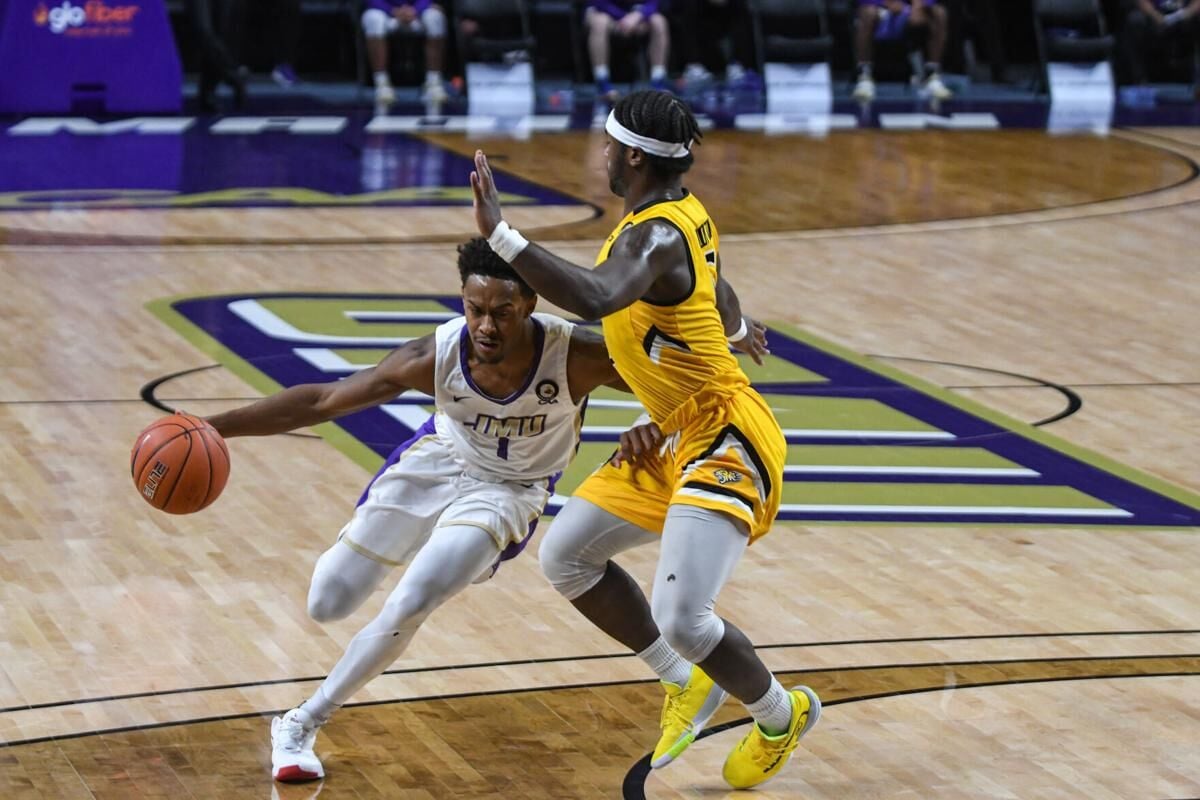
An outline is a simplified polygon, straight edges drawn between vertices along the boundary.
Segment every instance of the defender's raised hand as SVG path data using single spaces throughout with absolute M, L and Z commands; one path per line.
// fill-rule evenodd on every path
M 490 167 L 482 150 L 477 150 L 474 158 L 475 170 L 469 175 L 474 197 L 474 212 L 480 234 L 485 237 L 489 237 L 503 218 L 499 197 Z

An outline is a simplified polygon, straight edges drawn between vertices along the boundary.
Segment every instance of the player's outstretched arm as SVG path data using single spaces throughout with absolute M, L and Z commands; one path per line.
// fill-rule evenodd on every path
M 633 392 L 620 376 L 612 362 L 601 334 L 583 326 L 576 326 L 572 332 L 567 367 L 570 392 L 573 403 L 577 403 L 585 396 L 600 386 L 607 386 L 626 392 Z
M 676 230 L 667 225 L 650 221 L 630 228 L 618 238 L 606 260 L 593 269 L 582 267 L 559 257 L 533 243 L 525 243 L 518 253 L 510 253 L 504 235 L 509 229 L 503 219 L 498 194 L 490 168 L 482 151 L 477 151 L 475 158 L 476 169 L 471 175 L 477 225 L 499 256 L 507 260 L 536 293 L 550 302 L 587 320 L 596 320 L 628 306 L 646 294 L 657 281 L 671 270 L 686 266 L 686 253 L 684 243 Z
M 433 394 L 435 341 L 433 333 L 400 346 L 387 355 L 377 366 L 359 372 L 340 381 L 297 385 L 245 406 L 206 418 L 223 437 L 272 435 L 310 426 L 389 401 L 407 389 L 413 388 Z

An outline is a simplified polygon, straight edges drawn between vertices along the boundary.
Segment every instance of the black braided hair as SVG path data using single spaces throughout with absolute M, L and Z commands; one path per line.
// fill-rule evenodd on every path
M 702 135 L 698 122 L 685 102 L 667 91 L 643 90 L 624 96 L 614 106 L 615 117 L 624 127 L 637 134 L 671 143 L 683 143 L 700 142 Z M 672 158 L 647 154 L 648 163 L 660 174 L 665 176 L 686 173 L 693 163 L 693 157 L 690 152 L 686 157 Z
M 458 255 L 457 264 L 463 286 L 471 275 L 495 278 L 516 283 L 522 295 L 528 298 L 536 296 L 534 292 L 513 268 L 492 250 L 487 240 L 481 237 L 475 237 L 457 246 Z

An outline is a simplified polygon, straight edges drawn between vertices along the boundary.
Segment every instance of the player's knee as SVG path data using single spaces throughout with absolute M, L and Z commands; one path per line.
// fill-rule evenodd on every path
M 437 39 L 444 38 L 447 30 L 447 24 L 445 12 L 438 5 L 432 5 L 424 11 L 423 11 L 420 18 L 427 37 Z
M 860 24 L 867 25 L 873 30 L 879 18 L 879 9 L 874 6 L 861 6 L 858 10 L 858 19 Z
M 672 604 L 655 603 L 652 607 L 653 618 L 665 640 L 681 657 L 692 663 L 699 663 L 708 657 L 724 635 L 724 623 L 710 608 L 692 609 Z
M 364 11 L 361 18 L 361 22 L 364 34 L 368 38 L 384 38 L 387 33 L 387 27 L 388 17 L 386 13 L 379 9 L 372 8 Z
M 398 629 L 421 623 L 448 598 L 446 591 L 428 582 L 419 582 L 401 586 L 385 603 L 381 613 L 386 619 L 389 625 Z
M 542 542 L 538 556 L 543 573 L 554 588 L 568 600 L 573 600 L 590 590 L 603 577 L 607 562 L 597 564 L 591 562 L 566 533 L 566 529 L 557 529 L 552 525 Z
M 668 26 L 666 18 L 662 14 L 654 13 L 649 19 L 649 27 L 651 32 L 656 35 L 666 35 L 668 31 Z
M 307 608 L 310 618 L 319 623 L 326 623 L 342 619 L 350 615 L 358 606 L 358 600 L 351 588 L 345 582 L 334 579 L 328 579 L 311 585 L 308 596 Z

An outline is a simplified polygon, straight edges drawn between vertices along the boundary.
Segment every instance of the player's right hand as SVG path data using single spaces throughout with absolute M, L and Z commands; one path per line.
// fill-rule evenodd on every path
M 760 366 L 764 363 L 763 356 L 770 354 L 767 344 L 766 334 L 767 330 L 766 326 L 759 322 L 743 315 L 747 323 L 747 334 L 741 339 L 730 343 L 735 350 L 750 355 L 753 361 Z
M 617 451 L 609 461 L 613 466 L 620 467 L 623 463 L 628 462 L 635 467 L 646 457 L 656 452 L 660 447 L 665 437 L 657 425 L 653 421 L 643 424 L 637 425 L 620 435 L 619 446 Z

